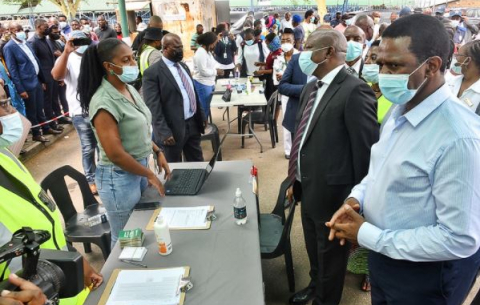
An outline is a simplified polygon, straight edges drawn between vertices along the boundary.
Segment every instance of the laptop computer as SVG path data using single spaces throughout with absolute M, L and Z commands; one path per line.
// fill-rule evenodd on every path
M 172 170 L 170 180 L 167 181 L 164 186 L 166 195 L 196 195 L 201 189 L 205 181 L 206 181 L 213 169 L 217 158 L 217 154 L 214 154 L 205 169 L 176 169 Z

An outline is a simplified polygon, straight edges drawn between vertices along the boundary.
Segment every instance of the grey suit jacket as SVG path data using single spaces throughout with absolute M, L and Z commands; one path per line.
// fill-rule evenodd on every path
M 301 173 L 301 192 L 302 208 L 316 219 L 323 221 L 329 220 L 335 211 L 339 208 L 354 186 L 360 182 L 368 172 L 371 146 L 379 140 L 379 128 L 377 120 L 377 103 L 374 92 L 365 82 L 349 74 L 343 67 L 327 89 L 313 115 L 312 121 L 309 127 L 299 156 Z M 297 114 L 296 122 L 296 131 L 309 97 L 315 86 L 315 82 L 310 82 L 305 86 L 300 98 L 300 107 Z
M 152 120 L 154 140 L 157 145 L 163 146 L 163 142 L 172 135 L 177 143 L 182 143 L 185 135 L 185 121 L 183 105 L 183 97 L 179 87 L 168 67 L 163 60 L 160 60 L 145 70 L 142 80 L 143 82 L 142 88 L 144 99 L 146 104 L 152 113 Z M 204 134 L 204 129 L 203 122 L 207 120 L 204 111 L 199 101 L 197 93 L 195 92 L 197 103 L 197 110 L 193 118 L 195 120 L 200 131 Z M 180 63 L 187 72 L 191 78 L 190 72 L 186 64 Z

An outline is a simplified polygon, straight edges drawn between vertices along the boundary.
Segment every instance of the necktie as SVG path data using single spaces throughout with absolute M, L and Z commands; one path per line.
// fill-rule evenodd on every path
M 316 99 L 317 93 L 319 89 L 323 84 L 321 81 L 318 81 L 314 89 L 310 95 L 306 106 L 302 114 L 301 120 L 299 125 L 296 131 L 291 151 L 289 162 L 288 175 L 289 181 L 295 182 L 297 170 L 298 162 L 298 155 L 300 147 L 301 142 L 309 120 L 312 113 L 313 106 Z
M 357 73 L 354 68 L 350 67 L 349 67 L 346 69 L 348 73 L 355 76 Z
M 194 114 L 196 111 L 196 97 L 194 91 L 187 78 L 183 72 L 179 64 L 175 63 L 174 65 L 177 69 L 179 75 L 181 79 L 190 101 L 190 109 Z

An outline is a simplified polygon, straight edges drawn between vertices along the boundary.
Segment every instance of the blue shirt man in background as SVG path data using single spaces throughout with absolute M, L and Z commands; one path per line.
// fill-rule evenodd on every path
M 460 305 L 466 297 L 480 265 L 480 189 L 480 121 L 476 115 L 458 102 L 450 93 L 443 77 L 449 52 L 447 34 L 440 21 L 425 15 L 413 15 L 399 19 L 384 32 L 377 62 L 380 66 L 379 85 L 386 98 L 396 105 L 391 116 L 386 122 L 378 143 L 373 146 L 368 175 L 354 188 L 343 206 L 326 225 L 332 228 L 329 239 L 339 238 L 343 244 L 346 239 L 370 250 L 369 265 L 372 289 L 372 304 L 447 305 Z M 364 218 L 355 211 L 363 212 Z M 437 37 L 433 41 L 427 37 Z

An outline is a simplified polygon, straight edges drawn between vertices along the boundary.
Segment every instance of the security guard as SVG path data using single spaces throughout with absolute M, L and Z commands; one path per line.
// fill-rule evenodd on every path
M 64 236 L 61 222 L 60 213 L 55 204 L 36 182 L 28 171 L 18 159 L 6 148 L 20 139 L 23 132 L 23 127 L 19 113 L 12 107 L 7 99 L 2 87 L 0 85 L 0 245 L 4 244 L 10 240 L 14 232 L 25 226 L 40 230 L 50 231 L 52 238 L 40 246 L 42 248 L 68 251 L 67 244 Z M 103 281 L 103 277 L 94 271 L 88 262 L 84 258 L 84 280 L 86 287 L 96 289 Z M 22 270 L 21 260 L 19 256 L 8 263 L 0 264 L 0 281 L 7 279 L 9 274 Z M 61 305 L 82 304 L 88 294 L 88 290 L 86 289 L 74 298 L 61 299 Z
M 162 56 L 162 52 L 160 51 L 162 47 L 161 41 L 162 37 L 162 30 L 157 28 L 148 28 L 145 30 L 145 34 L 141 44 L 138 52 L 140 57 L 139 62 L 139 66 L 141 75 L 143 75 L 144 71 L 151 65 L 158 61 Z

